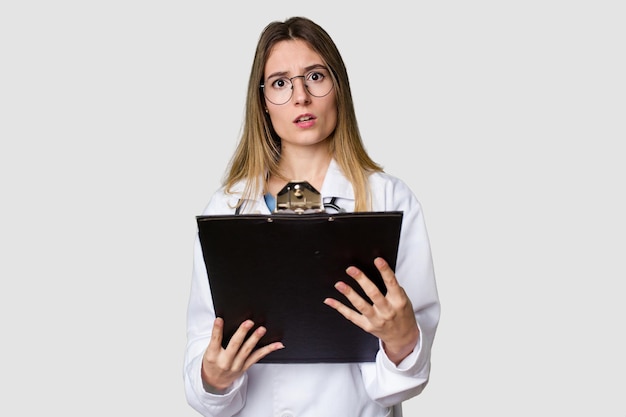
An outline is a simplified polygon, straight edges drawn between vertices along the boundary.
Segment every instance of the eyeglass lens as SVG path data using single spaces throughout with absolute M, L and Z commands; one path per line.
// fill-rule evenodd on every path
M 323 97 L 331 92 L 333 85 L 332 79 L 326 69 L 316 69 L 309 72 L 304 75 L 296 76 L 290 78 L 284 77 L 272 77 L 267 80 L 265 84 L 261 86 L 263 89 L 265 97 L 271 102 L 278 105 L 287 103 L 291 99 L 293 92 L 293 84 L 296 78 L 301 78 L 308 93 L 315 97 Z

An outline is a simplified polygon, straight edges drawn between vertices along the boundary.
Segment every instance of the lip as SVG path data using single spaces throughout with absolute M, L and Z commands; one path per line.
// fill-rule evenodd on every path
M 313 124 L 316 119 L 314 115 L 309 113 L 305 113 L 300 115 L 293 120 L 293 124 L 294 123 L 299 126 L 309 126 Z

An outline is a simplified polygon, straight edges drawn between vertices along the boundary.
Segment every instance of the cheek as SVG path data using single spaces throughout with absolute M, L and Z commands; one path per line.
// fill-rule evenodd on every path
M 326 114 L 327 124 L 327 125 L 332 131 L 336 128 L 338 117 L 338 112 L 336 104 L 333 101 L 333 103 L 329 108 Z
M 286 118 L 279 112 L 269 110 L 269 118 L 275 132 L 280 136 L 284 134 L 286 129 L 290 126 L 290 121 L 286 120 Z
M 333 105 L 333 109 L 330 118 L 333 122 L 333 127 L 336 127 L 337 125 L 338 113 L 337 106 L 335 105 Z

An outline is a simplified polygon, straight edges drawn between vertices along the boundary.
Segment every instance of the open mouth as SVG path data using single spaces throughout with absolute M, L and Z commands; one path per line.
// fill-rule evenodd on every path
M 296 123 L 302 122 L 306 122 L 314 119 L 316 118 L 312 115 L 302 115 L 293 121 Z

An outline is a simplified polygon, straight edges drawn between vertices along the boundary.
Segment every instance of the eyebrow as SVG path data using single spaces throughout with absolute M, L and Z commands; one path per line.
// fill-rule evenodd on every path
M 321 64 L 314 64 L 304 68 L 304 72 L 305 74 L 315 69 L 323 69 L 328 71 L 327 67 Z M 270 79 L 270 78 L 287 76 L 288 75 L 288 71 L 278 71 L 280 72 L 275 72 L 267 76 L 266 79 Z

